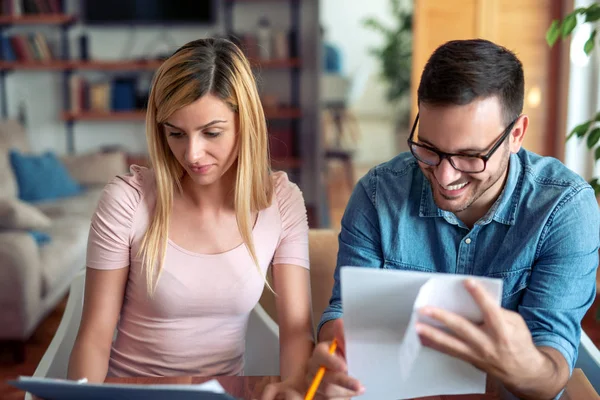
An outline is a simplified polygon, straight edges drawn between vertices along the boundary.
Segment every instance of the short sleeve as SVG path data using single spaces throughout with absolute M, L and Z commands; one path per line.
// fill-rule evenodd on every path
M 103 191 L 97 207 L 92 219 L 88 239 L 86 266 L 91 268 L 108 270 L 128 267 L 130 263 L 130 253 L 133 222 L 135 214 L 142 197 L 143 177 L 141 168 L 133 165 L 130 175 L 118 176 L 106 185 Z
M 308 225 L 306 207 L 302 193 L 296 184 L 290 182 L 287 176 L 284 172 L 276 172 L 274 175 L 275 195 L 281 218 L 282 225 L 279 243 L 274 255 L 273 264 L 289 264 L 296 265 L 309 269 L 308 235 Z

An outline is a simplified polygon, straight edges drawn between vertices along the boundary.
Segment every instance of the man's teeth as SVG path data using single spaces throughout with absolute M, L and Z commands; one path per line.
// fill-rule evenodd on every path
M 456 185 L 453 185 L 446 187 L 446 189 L 452 191 L 461 189 L 469 183 L 467 182 L 464 183 Z

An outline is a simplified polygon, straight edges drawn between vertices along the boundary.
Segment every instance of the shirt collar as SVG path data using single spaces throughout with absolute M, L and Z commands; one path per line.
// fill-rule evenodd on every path
M 489 223 L 492 219 L 500 223 L 507 225 L 514 225 L 517 208 L 519 200 L 522 183 L 522 176 L 521 172 L 522 168 L 520 160 L 517 154 L 511 153 L 509 163 L 509 170 L 507 179 L 504 187 L 499 197 L 485 216 L 476 223 L 482 225 Z M 438 208 L 434 201 L 430 183 L 425 177 L 419 169 L 422 180 L 422 185 L 421 198 L 419 212 L 419 217 L 443 217 L 450 223 L 458 224 L 458 220 L 454 214 Z

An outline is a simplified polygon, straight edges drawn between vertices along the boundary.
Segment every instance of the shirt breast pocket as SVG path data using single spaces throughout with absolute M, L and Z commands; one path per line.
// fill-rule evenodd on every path
M 409 263 L 398 261 L 386 259 L 383 266 L 384 269 L 397 270 L 413 271 L 420 272 L 438 272 L 434 268 L 417 265 L 414 263 Z
M 488 277 L 501 279 L 503 280 L 502 301 L 502 307 L 511 310 L 515 312 L 528 285 L 531 273 L 531 268 L 526 267 L 510 270 L 511 271 L 493 272 L 487 275 Z

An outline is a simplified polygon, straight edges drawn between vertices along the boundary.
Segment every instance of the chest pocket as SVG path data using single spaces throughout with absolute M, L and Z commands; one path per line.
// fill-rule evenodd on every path
M 396 261 L 386 259 L 384 262 L 383 268 L 393 270 L 404 270 L 422 272 L 437 272 L 433 267 L 428 267 L 412 264 Z
M 516 310 L 524 293 L 524 290 L 527 288 L 531 274 L 531 268 L 527 267 L 508 271 L 491 273 L 487 276 L 491 278 L 498 278 L 503 280 L 502 305 L 505 309 Z

